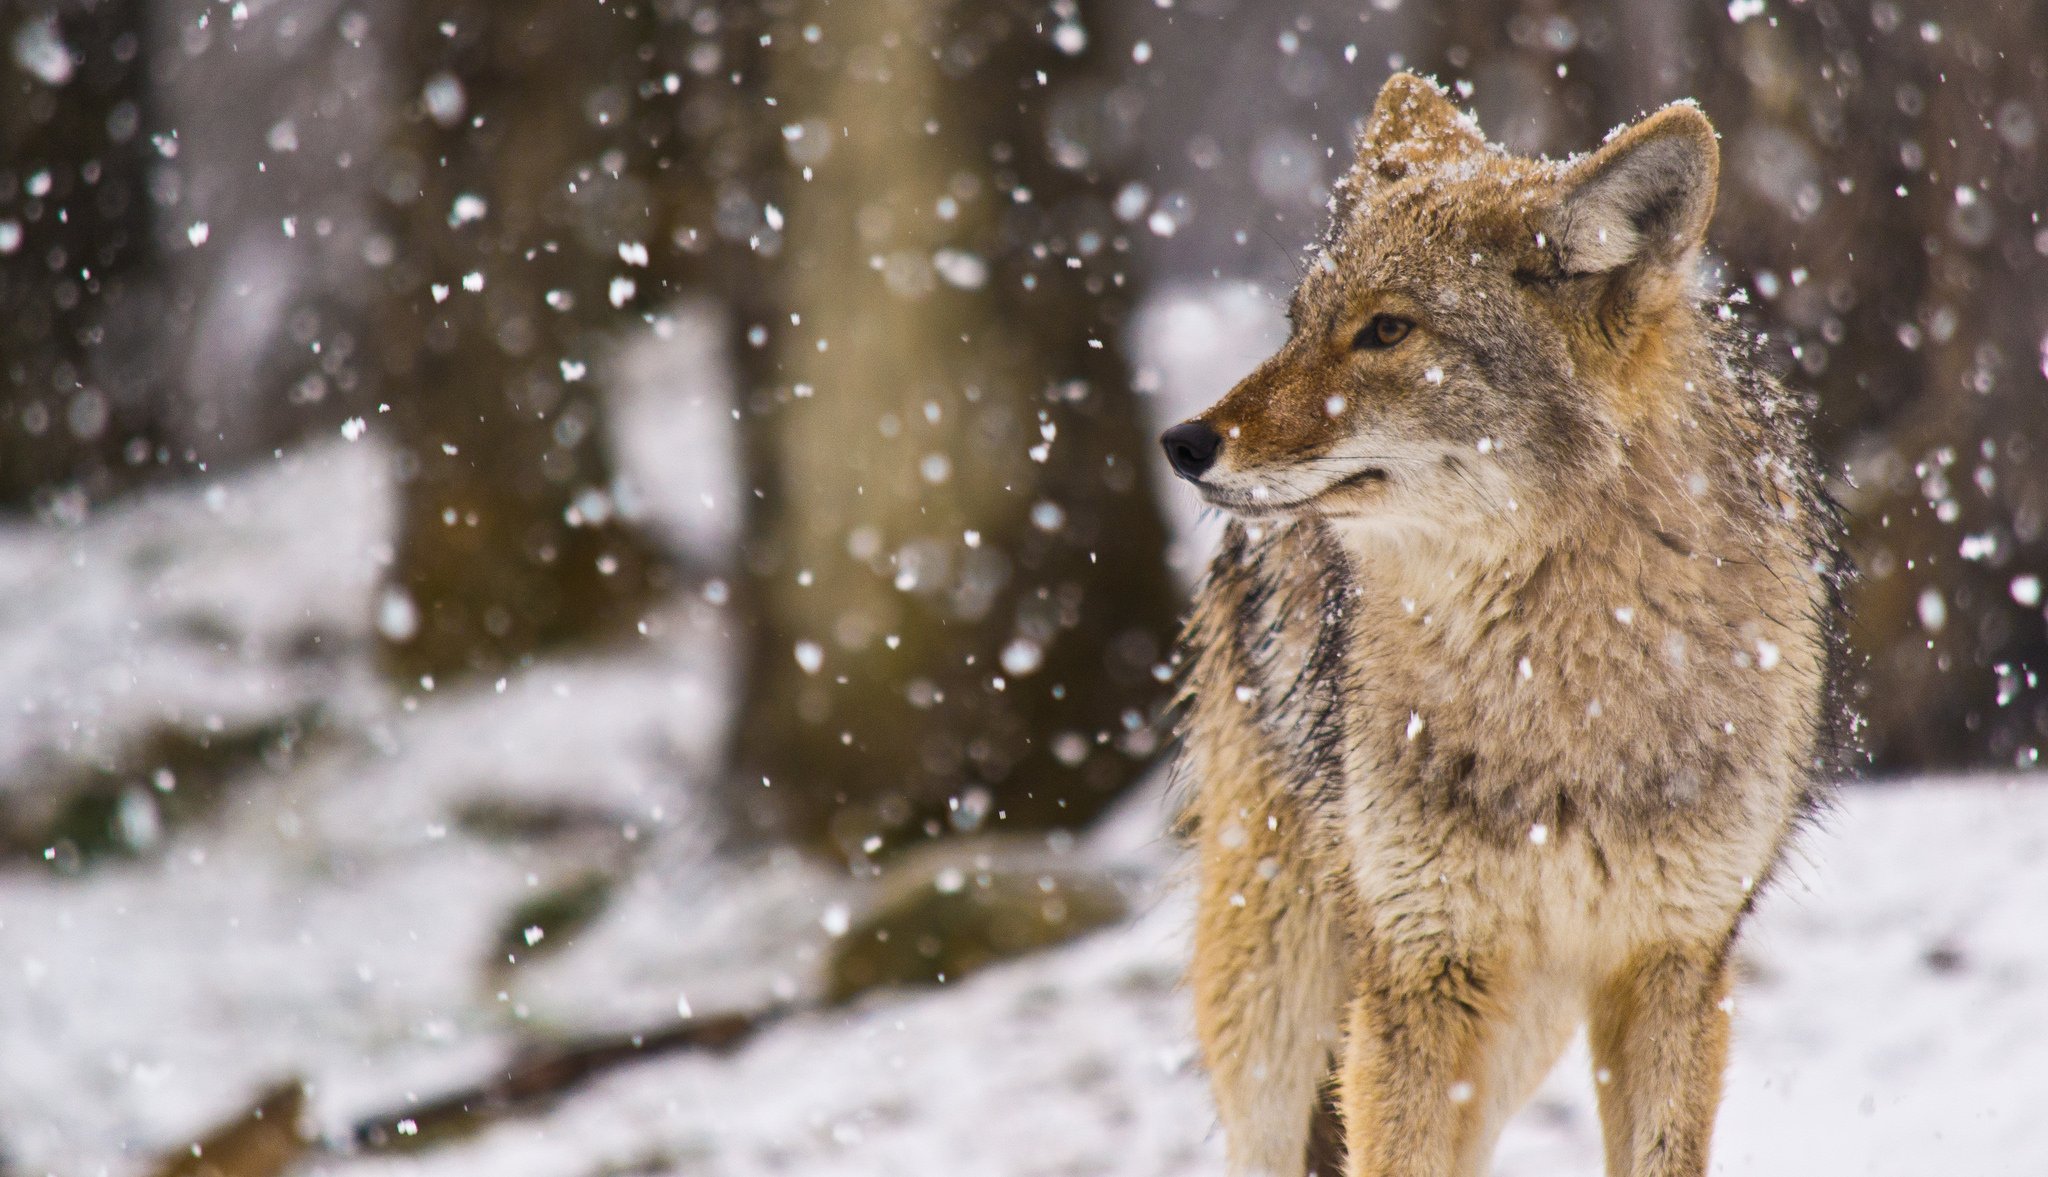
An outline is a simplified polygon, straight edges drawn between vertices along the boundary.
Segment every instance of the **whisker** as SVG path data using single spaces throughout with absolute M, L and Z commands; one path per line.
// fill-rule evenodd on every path
M 1427 464 L 1434 458 L 1397 454 L 1350 453 L 1332 453 L 1317 456 L 1289 459 L 1292 464 L 1338 463 L 1411 466 Z
M 1459 478 L 1463 480 L 1484 503 L 1489 511 L 1497 515 L 1505 513 L 1502 504 L 1497 501 L 1491 491 L 1469 470 L 1461 462 L 1451 467 Z

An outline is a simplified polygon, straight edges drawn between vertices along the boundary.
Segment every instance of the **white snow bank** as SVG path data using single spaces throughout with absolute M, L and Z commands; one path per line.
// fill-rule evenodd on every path
M 491 971 L 519 906 L 596 871 L 630 890 L 649 854 L 699 882 L 699 894 L 673 896 L 665 911 L 677 928 L 726 909 L 736 867 L 711 863 L 702 779 L 717 760 L 727 692 L 715 644 L 701 639 L 713 610 L 703 605 L 657 616 L 647 648 L 601 661 L 543 663 L 497 687 L 487 682 L 409 707 L 399 699 L 305 757 L 295 770 L 238 783 L 224 815 L 202 827 L 174 831 L 149 859 L 103 864 L 74 879 L 24 865 L 0 873 L 0 1150 L 35 1173 L 80 1174 L 143 1172 L 147 1158 L 234 1113 L 259 1086 L 295 1074 L 316 1084 L 315 1108 L 335 1122 L 484 1075 L 532 1010 Z M 814 906 L 754 928 L 766 969 L 789 966 L 769 952 L 817 917 Z M 520 834 L 477 828 L 477 803 L 560 824 L 552 833 Z M 593 984 L 575 997 L 598 1005 L 608 989 Z M 765 1001 L 770 982 L 756 979 L 749 990 Z
M 738 434 L 729 351 L 730 314 L 722 307 L 705 301 L 685 300 L 651 316 L 647 328 L 621 334 L 605 367 L 612 378 L 607 417 L 611 444 L 620 466 L 621 506 L 679 550 L 712 567 L 731 561 L 742 521 Z
M 599 653 L 551 658 L 503 679 L 398 695 L 373 670 L 372 608 L 391 550 L 394 504 L 386 452 L 369 440 L 332 441 L 228 477 L 155 490 L 68 528 L 0 526 L 0 800 L 27 829 L 64 801 L 64 787 L 124 761 L 165 728 L 195 737 L 257 729 L 316 708 L 322 720 L 290 759 L 240 764 L 209 819 L 162 832 L 136 861 L 106 860 L 68 878 L 33 858 L 0 859 L 0 1169 L 69 1175 L 145 1172 L 151 1156 L 238 1111 L 253 1090 L 293 1074 L 316 1083 L 315 1111 L 337 1119 L 481 1075 L 528 1012 L 492 975 L 508 922 L 523 903 L 595 872 L 629 885 L 649 853 L 709 875 L 703 777 L 718 760 L 731 695 L 724 614 L 692 597 L 652 610 L 640 639 Z M 146 763 L 132 787 L 151 795 Z
M 20 523 L 0 526 L 0 800 L 112 762 L 155 727 L 198 734 L 251 729 L 316 704 L 335 705 L 351 694 L 339 666 L 367 636 L 371 588 L 388 560 L 393 502 L 381 448 L 335 441 L 234 476 L 152 493 L 69 530 Z

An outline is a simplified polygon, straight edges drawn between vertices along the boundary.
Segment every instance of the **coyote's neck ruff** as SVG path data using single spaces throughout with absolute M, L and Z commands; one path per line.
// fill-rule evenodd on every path
M 1287 344 L 1218 404 L 1162 439 L 1175 469 L 1234 517 L 1188 628 L 1184 733 L 1203 876 L 1192 988 L 1234 1172 L 1300 1174 L 1319 1091 L 1334 1067 L 1348 1174 L 1482 1175 L 1497 1132 L 1583 1022 L 1595 1055 L 1610 1175 L 1703 1175 L 1727 1044 L 1730 947 L 1740 922 L 1820 791 L 1835 732 L 1828 692 L 1837 596 L 1836 525 L 1802 432 L 1803 408 L 1766 373 L 1746 336 L 1703 305 L 1693 275 L 1714 202 L 1719 153 L 1699 111 L 1676 105 L 1627 128 L 1591 156 L 1557 164 L 1498 152 L 1431 82 L 1397 74 L 1379 96 L 1353 169 L 1339 185 L 1332 230 L 1292 301 Z

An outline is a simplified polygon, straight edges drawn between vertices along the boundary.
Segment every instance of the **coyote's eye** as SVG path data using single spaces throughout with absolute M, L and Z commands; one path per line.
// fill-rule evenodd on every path
M 1387 314 L 1375 314 L 1354 337 L 1351 345 L 1353 350 L 1375 350 L 1391 348 L 1402 342 L 1409 334 L 1413 326 L 1411 321 Z

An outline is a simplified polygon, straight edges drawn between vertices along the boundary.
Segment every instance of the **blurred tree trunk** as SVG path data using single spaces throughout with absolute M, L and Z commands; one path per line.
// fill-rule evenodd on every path
M 788 146 L 776 317 L 761 322 L 765 378 L 746 417 L 756 498 L 743 577 L 757 617 L 739 739 L 742 821 L 856 856 L 884 841 L 995 822 L 1028 828 L 1079 825 L 1098 812 L 1144 768 L 1161 686 L 1152 673 L 1171 640 L 1175 595 L 1163 564 L 1164 530 L 1142 465 L 1154 456 L 1138 425 L 1121 350 L 1128 243 L 1107 202 L 1127 134 L 1115 92 L 1089 70 L 1111 54 L 1078 23 L 1035 3 L 952 0 L 802 1 L 783 29 L 768 83 Z
M 627 168 L 643 22 L 621 5 L 566 5 L 547 0 L 424 0 L 403 6 L 398 50 L 412 99 L 393 137 L 386 188 L 396 205 L 399 246 L 381 328 L 387 395 L 401 450 L 402 516 L 390 597 L 380 615 L 391 664 L 401 676 L 495 670 L 549 644 L 628 631 L 659 576 L 659 560 L 637 530 L 616 515 L 596 381 L 596 335 L 635 297 L 649 259 L 645 193 Z
M 2041 121 L 2048 110 L 2048 4 L 1954 5 L 1927 21 L 1888 3 L 1869 6 L 1816 1 L 1739 25 L 1701 10 L 1692 30 L 1712 61 L 1697 83 L 1724 136 L 1725 177 L 1718 235 L 1735 272 L 1760 294 L 1765 318 L 1799 368 L 1793 380 L 1821 397 L 1823 450 L 1851 469 L 1852 546 L 1865 575 L 1853 599 L 1852 644 L 1867 660 L 1859 673 L 1866 748 L 1879 771 L 2032 762 L 2048 734 L 2048 696 L 2028 680 L 2048 667 L 2048 626 L 2023 577 L 2048 570 L 2048 479 L 2037 442 L 2047 428 L 2038 309 L 2048 297 L 2047 240 L 2037 219 L 2048 194 Z
M 1587 26 L 1572 18 L 1574 6 L 1558 0 L 1480 0 L 1437 7 L 1420 66 L 1448 82 L 1469 78 L 1473 108 L 1487 134 L 1518 154 L 1539 154 L 1583 150 L 1597 139 L 1607 96 L 1606 71 L 1600 67 L 1610 42 L 1604 22 L 1589 40 Z
M 121 346 L 109 346 L 108 333 L 124 322 L 146 319 L 152 279 L 151 204 L 147 188 L 147 90 L 143 4 L 138 0 L 49 0 L 9 5 L 0 16 L 0 42 L 9 50 L 0 64 L 0 507 L 29 507 L 68 487 L 101 498 L 126 481 L 126 472 L 154 456 L 152 387 L 142 365 L 121 362 Z

